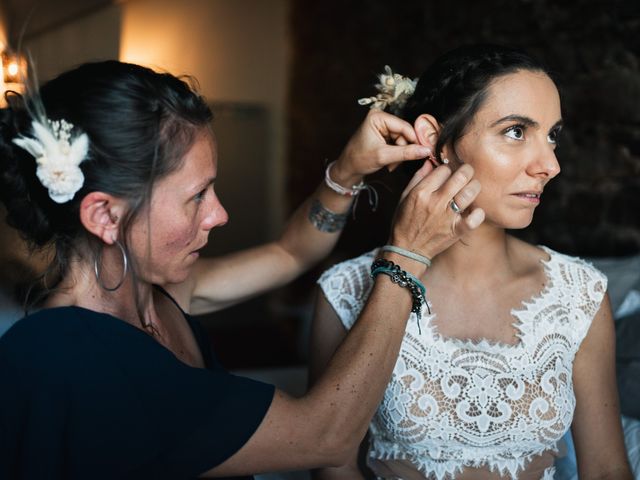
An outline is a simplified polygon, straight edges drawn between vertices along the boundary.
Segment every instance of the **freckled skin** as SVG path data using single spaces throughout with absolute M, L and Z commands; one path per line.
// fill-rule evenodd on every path
M 556 123 L 561 120 L 560 98 L 556 86 L 545 73 L 521 71 L 495 79 L 489 87 L 487 97 L 463 136 L 456 144 L 453 159 L 474 166 L 475 176 L 481 183 L 482 189 L 472 206 L 483 208 L 486 214 L 485 223 L 502 228 L 523 228 L 531 223 L 536 204 L 524 201 L 512 194 L 525 191 L 539 191 L 561 171 L 555 155 L 555 144 L 549 141 L 549 135 Z M 522 140 L 513 138 L 504 130 L 518 122 L 502 123 L 494 126 L 495 121 L 510 115 L 519 115 L 534 120 L 539 125 L 526 127 Z
M 134 222 L 131 231 L 131 247 L 133 254 L 139 265 L 141 278 L 151 283 L 162 284 L 178 283 L 185 280 L 198 256 L 194 252 L 202 248 L 207 242 L 209 233 L 213 227 L 223 225 L 227 222 L 228 216 L 216 195 L 211 184 L 217 173 L 217 154 L 215 140 L 209 132 L 202 132 L 196 138 L 195 142 L 186 154 L 180 168 L 156 183 L 148 210 L 142 212 Z

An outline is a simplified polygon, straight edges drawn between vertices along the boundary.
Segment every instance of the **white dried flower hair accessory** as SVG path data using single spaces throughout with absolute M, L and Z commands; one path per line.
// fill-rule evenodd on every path
M 64 120 L 53 121 L 48 119 L 43 123 L 36 120 L 32 122 L 33 138 L 22 136 L 12 139 L 14 143 L 35 157 L 37 165 L 36 175 L 44 187 L 48 189 L 49 196 L 55 203 L 65 203 L 71 200 L 84 183 L 84 176 L 79 166 L 87 157 L 89 143 L 88 136 L 84 133 L 79 134 L 71 141 L 71 133 L 74 127 L 71 123 Z
M 390 67 L 385 65 L 385 73 L 379 74 L 379 83 L 375 85 L 376 89 L 380 92 L 375 96 L 358 99 L 359 105 L 370 105 L 371 109 L 389 110 L 394 113 L 400 110 L 405 104 L 408 98 L 414 93 L 417 82 L 417 79 L 410 79 L 392 71 Z

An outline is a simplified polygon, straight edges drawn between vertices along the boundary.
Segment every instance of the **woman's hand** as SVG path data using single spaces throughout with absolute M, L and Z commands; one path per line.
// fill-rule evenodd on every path
M 424 166 L 418 170 L 403 192 L 394 220 L 390 243 L 431 258 L 448 248 L 467 232 L 478 227 L 484 220 L 484 210 L 477 208 L 467 214 L 464 210 L 472 203 L 481 190 L 480 181 L 473 179 L 473 169 L 469 164 L 464 164 L 452 174 L 451 169 L 444 164 L 434 169 L 428 161 Z M 453 199 L 463 213 L 456 213 L 451 205 Z
M 401 161 L 423 159 L 432 153 L 432 149 L 427 146 L 422 146 L 415 143 L 417 139 L 412 125 L 405 121 L 390 114 L 377 110 L 370 110 L 362 124 L 351 138 L 331 170 L 332 179 L 347 188 L 359 182 L 363 176 L 374 172 L 386 166 L 392 168 Z

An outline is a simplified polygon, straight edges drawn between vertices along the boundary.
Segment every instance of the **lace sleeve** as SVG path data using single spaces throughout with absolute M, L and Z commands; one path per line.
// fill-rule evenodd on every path
M 576 352 L 587 334 L 593 320 L 601 305 L 607 290 L 607 277 L 591 264 L 581 259 L 567 256 L 564 262 L 560 262 L 560 273 L 561 282 L 566 289 L 568 303 L 571 305 L 573 313 L 572 332 L 572 339 Z
M 318 281 L 320 287 L 325 297 L 335 311 L 343 325 L 348 329 L 352 327 L 361 312 L 373 286 L 373 282 L 369 275 L 370 267 L 373 261 L 376 249 L 360 256 L 335 265 L 323 273 Z

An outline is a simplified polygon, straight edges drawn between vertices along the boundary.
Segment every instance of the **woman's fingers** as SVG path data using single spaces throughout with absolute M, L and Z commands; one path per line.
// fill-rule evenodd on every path
M 476 179 L 472 179 L 459 191 L 453 196 L 452 200 L 458 208 L 462 211 L 466 210 L 471 204 L 475 199 L 480 192 L 481 188 L 480 182 Z
M 453 220 L 452 226 L 452 230 L 457 238 L 459 238 L 471 231 L 475 229 L 482 224 L 485 218 L 485 212 L 480 208 L 474 208 L 471 212 L 463 215 L 457 215 L 458 218 Z
M 400 136 L 392 136 L 394 144 L 400 146 L 408 145 L 407 141 L 404 137 Z M 400 164 L 401 163 L 392 163 L 387 165 L 387 169 L 389 172 L 393 172 Z
M 422 145 L 412 144 L 408 144 L 406 145 L 389 145 L 381 146 L 378 151 L 377 156 L 380 164 L 384 166 L 405 161 L 424 159 L 431 154 L 431 148 Z
M 391 241 L 395 244 L 432 258 L 453 244 L 464 234 L 480 225 L 484 220 L 484 212 L 477 208 L 467 214 L 461 212 L 470 206 L 480 192 L 481 187 L 479 182 L 473 179 L 473 167 L 465 165 L 452 174 L 448 166 L 440 166 L 432 170 L 430 163 L 426 161 L 426 165 L 411 180 L 404 193 L 395 218 Z M 451 203 L 454 198 L 456 203 L 453 209 Z
M 417 144 L 417 137 L 411 124 L 399 118 L 387 113 L 379 111 L 370 111 L 361 126 L 350 139 L 337 162 L 334 172 L 341 174 L 343 178 L 358 181 L 357 178 L 374 172 L 383 167 L 394 169 L 396 165 L 404 161 L 422 159 L 428 157 L 432 152 L 431 146 Z
M 400 201 L 402 201 L 412 189 L 434 170 L 433 166 L 429 161 L 425 161 L 423 165 L 415 173 L 405 188 L 402 194 L 401 193 Z
M 393 138 L 402 137 L 409 143 L 417 143 L 417 138 L 413 126 L 408 122 L 388 113 L 374 110 L 370 110 L 364 122 L 370 122 L 385 139 L 393 140 Z
M 465 187 L 472 179 L 474 171 L 472 167 L 468 164 L 463 164 L 451 175 L 451 179 L 444 185 L 442 187 L 442 194 L 443 198 L 454 199 L 452 198 Z
M 481 208 L 475 208 L 471 213 L 464 218 L 464 222 L 466 230 L 472 230 L 476 228 L 481 225 L 484 221 L 485 217 L 485 211 Z

